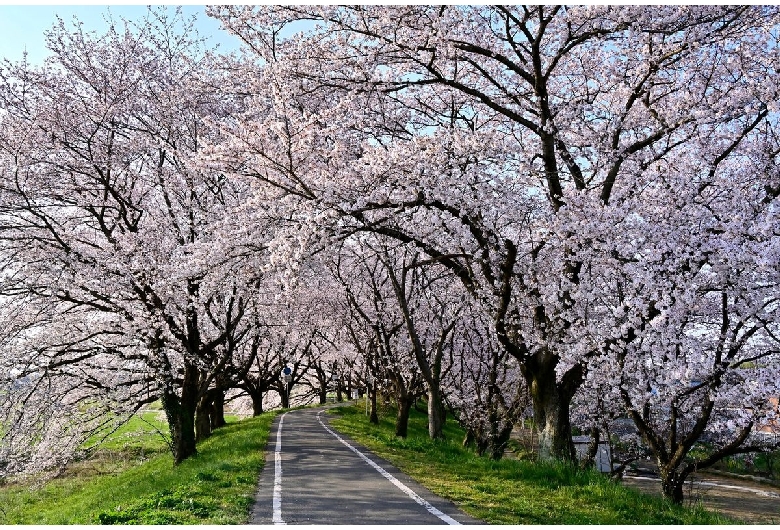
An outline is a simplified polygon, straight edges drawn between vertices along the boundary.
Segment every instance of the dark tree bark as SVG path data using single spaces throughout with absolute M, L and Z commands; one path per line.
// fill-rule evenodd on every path
M 249 392 L 250 397 L 252 401 L 253 413 L 253 417 L 256 417 L 260 415 L 264 412 L 263 405 L 263 392 Z
M 678 472 L 677 470 L 671 470 L 665 467 L 659 470 L 661 480 L 663 496 L 675 504 L 682 504 L 684 498 L 683 491 L 684 484 L 687 474 Z
M 195 421 L 195 439 L 197 443 L 201 442 L 210 436 L 212 431 L 211 416 L 210 416 L 212 404 L 208 395 L 200 399 L 196 408 Z
M 226 424 L 224 413 L 225 397 L 225 391 L 220 389 L 215 392 L 210 414 L 212 430 L 225 426 Z
M 476 437 L 473 429 L 468 428 L 462 442 L 463 447 L 471 447 L 475 446 L 476 442 Z
M 395 427 L 395 435 L 402 438 L 406 438 L 408 433 L 408 424 L 410 412 L 413 405 L 414 398 L 406 394 L 404 396 L 397 399 L 398 403 L 397 402 L 398 407 L 397 411 Z
M 212 388 L 205 393 L 199 401 L 196 409 L 195 424 L 195 436 L 196 442 L 200 442 L 210 436 L 213 430 L 223 426 L 226 424 L 224 416 L 224 390 L 217 388 Z
M 367 389 L 367 393 L 370 400 L 370 415 L 369 419 L 370 423 L 377 425 L 379 424 L 379 421 L 377 411 L 377 390 L 375 385 L 369 389 Z
M 502 429 L 498 429 L 496 424 L 494 426 L 491 437 L 490 452 L 490 458 L 494 460 L 500 460 L 503 456 L 512 432 L 512 427 L 511 425 Z
M 179 464 L 187 458 L 197 454 L 195 434 L 195 418 L 197 405 L 198 385 L 198 369 L 188 365 L 185 369 L 180 398 L 172 386 L 166 386 L 162 395 L 162 403 L 168 422 L 171 435 L 171 446 L 175 465 Z

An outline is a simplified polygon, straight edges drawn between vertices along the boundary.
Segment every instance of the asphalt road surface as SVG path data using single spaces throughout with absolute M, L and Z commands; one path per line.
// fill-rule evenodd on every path
M 269 441 L 266 456 L 266 463 L 260 477 L 258 491 L 250 519 L 251 524 L 479 524 L 482 523 L 459 511 L 455 505 L 434 495 L 395 468 L 329 427 L 323 409 L 303 409 L 286 413 L 276 419 Z

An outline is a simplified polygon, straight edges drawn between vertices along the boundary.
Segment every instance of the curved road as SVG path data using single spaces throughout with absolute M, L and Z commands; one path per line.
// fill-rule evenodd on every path
M 459 511 L 455 505 L 434 495 L 392 466 L 330 428 L 322 409 L 303 409 L 288 412 L 276 419 L 272 430 L 266 455 L 266 463 L 261 474 L 254 506 L 250 518 L 250 524 L 479 524 L 481 522 Z

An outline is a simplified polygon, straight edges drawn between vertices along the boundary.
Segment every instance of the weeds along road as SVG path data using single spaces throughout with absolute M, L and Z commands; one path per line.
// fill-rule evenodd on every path
M 250 520 L 251 524 L 477 524 L 481 522 L 461 512 L 450 502 L 437 497 L 389 464 L 329 427 L 324 409 L 304 409 L 285 413 L 276 419 L 269 438 L 265 465 L 260 477 L 258 491 Z

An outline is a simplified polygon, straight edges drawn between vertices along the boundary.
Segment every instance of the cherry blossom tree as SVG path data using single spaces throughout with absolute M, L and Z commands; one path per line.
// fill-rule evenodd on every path
M 395 431 L 397 436 L 406 437 L 410 411 L 416 400 L 425 393 L 425 378 L 418 362 L 424 362 L 429 374 L 441 369 L 441 357 L 437 367 L 430 368 L 428 355 L 414 326 L 406 285 L 394 284 L 392 278 L 396 263 L 390 264 L 391 254 L 398 254 L 397 249 L 390 249 L 370 236 L 345 242 L 338 255 L 334 273 L 342 284 L 351 321 L 347 323 L 348 335 L 357 351 L 361 353 L 374 381 L 370 388 L 372 407 L 372 417 L 376 417 L 376 395 L 380 382 L 393 391 L 397 407 Z M 441 409 L 441 398 L 434 408 Z M 440 422 L 443 411 L 436 411 Z M 404 318 L 404 305 L 408 317 Z M 438 351 L 433 351 L 433 356 L 437 357 Z M 403 260 L 403 248 L 399 257 Z M 409 327 L 410 320 L 412 325 L 412 333 Z M 448 333 L 440 330 L 445 337 Z M 414 343 L 413 335 L 418 343 Z
M 236 152 L 226 157 L 233 169 L 250 174 L 352 221 L 351 230 L 373 231 L 414 245 L 457 275 L 488 312 L 498 342 L 517 360 L 531 394 L 544 455 L 573 459 L 569 417 L 570 401 L 586 376 L 588 359 L 603 354 L 599 347 L 588 349 L 575 339 L 585 333 L 575 314 L 586 306 L 579 284 L 585 264 L 575 251 L 589 240 L 591 227 L 581 219 L 629 216 L 626 200 L 647 184 L 660 183 L 668 173 L 696 181 L 700 166 L 686 164 L 688 157 L 707 162 L 716 173 L 727 172 L 745 140 L 770 119 L 774 77 L 777 10 L 771 7 L 688 7 L 638 8 L 534 6 L 490 7 L 230 7 L 211 8 L 211 12 L 267 62 L 287 96 L 258 127 L 276 122 L 284 142 L 301 148 L 287 159 L 274 152 L 281 136 L 234 134 Z M 311 21 L 311 30 L 282 38 L 283 27 L 301 21 Z M 620 239 L 620 224 L 607 237 Z
M 289 407 L 290 390 L 278 373 L 287 364 L 302 398 L 319 397 L 338 373 L 337 393 L 351 389 L 366 369 L 376 381 L 390 381 L 399 407 L 396 433 L 405 435 L 409 409 L 420 394 L 428 392 L 430 435 L 439 437 L 446 393 L 481 446 L 496 457 L 529 392 L 543 456 L 573 460 L 570 411 L 574 396 L 596 392 L 631 417 L 660 466 L 665 495 L 678 502 L 685 476 L 726 456 L 755 448 L 753 431 L 773 418 L 769 398 L 778 393 L 778 269 L 778 13 L 777 7 L 563 7 L 559 6 L 225 7 L 209 10 L 250 46 L 247 56 L 218 58 L 206 52 L 189 24 L 155 10 L 139 25 L 114 23 L 104 36 L 59 24 L 47 36 L 52 58 L 42 67 L 5 63 L 0 70 L 0 339 L 7 347 L 1 356 L 2 465 L 53 461 L 57 437 L 69 433 L 60 455 L 71 454 L 90 431 L 109 429 L 150 399 L 161 398 L 169 420 L 176 463 L 196 452 L 195 442 L 220 424 L 225 392 L 243 387 L 258 410 L 271 387 Z M 707 460 L 687 458 L 699 439 L 724 431 Z M 292 36 L 283 30 L 302 22 L 304 31 Z M 370 392 L 375 416 L 377 383 Z
M 757 441 L 755 431 L 771 422 L 778 414 L 769 400 L 779 392 L 780 363 L 778 278 L 777 181 L 777 135 L 773 121 L 760 122 L 762 109 L 754 117 L 718 127 L 734 126 L 733 142 L 700 149 L 701 157 L 687 156 L 687 173 L 671 171 L 650 181 L 624 201 L 626 216 L 590 220 L 591 237 L 580 251 L 588 255 L 580 287 L 588 291 L 578 319 L 589 322 L 588 333 L 580 339 L 605 353 L 591 360 L 588 387 L 620 403 L 658 463 L 665 497 L 681 503 L 685 477 L 730 455 L 768 449 Z M 691 449 L 704 437 L 711 445 L 707 458 L 690 458 Z M 612 229 L 616 224 L 623 227 L 619 236 Z
M 3 172 L 1 199 L 2 254 L 8 275 L 15 278 L 2 295 L 28 301 L 38 312 L 58 315 L 36 329 L 49 345 L 46 363 L 37 361 L 29 376 L 75 389 L 89 387 L 102 367 L 115 367 L 115 382 L 102 381 L 106 393 L 98 400 L 105 407 L 127 409 L 132 395 L 111 390 L 123 388 L 125 373 L 141 372 L 152 393 L 161 399 L 169 421 L 174 459 L 177 463 L 196 452 L 194 423 L 198 405 L 210 391 L 231 355 L 228 338 L 241 336 L 252 285 L 238 249 L 225 244 L 242 241 L 234 228 L 238 221 L 226 213 L 246 198 L 241 186 L 219 174 L 201 171 L 191 163 L 206 138 L 214 142 L 216 131 L 205 121 L 227 111 L 229 101 L 214 92 L 216 64 L 203 49 L 189 23 L 176 16 L 169 20 L 163 11 L 153 11 L 138 25 L 114 22 L 105 35 L 88 34 L 78 25 L 70 31 L 62 21 L 46 37 L 52 55 L 43 67 L 6 63 L 0 74 L 0 105 L 3 116 L 0 149 Z M 63 328 L 82 333 L 61 346 L 57 337 Z M 72 383 L 50 368 L 67 364 Z M 47 391 L 41 385 L 28 387 L 35 392 Z M 32 406 L 18 412 L 32 414 Z
M 432 439 L 442 439 L 445 413 L 442 383 L 450 366 L 446 361 L 451 360 L 455 326 L 459 324 L 463 294 L 452 283 L 453 277 L 446 269 L 437 271 L 419 252 L 403 248 L 391 253 L 389 248 L 385 247 L 378 256 L 392 287 L 392 292 L 403 319 L 405 332 L 408 337 L 413 355 L 427 388 L 429 434 Z
M 112 432 L 143 405 L 156 400 L 156 382 L 139 360 L 139 348 L 120 334 L 109 331 L 112 323 L 103 321 L 104 326 L 98 327 L 98 317 L 92 312 L 75 309 L 65 304 L 42 307 L 31 297 L 18 298 L 4 297 L 2 308 L 2 375 L 0 379 L 0 414 L 2 429 L 0 437 L 0 477 L 16 473 L 37 473 L 61 469 L 73 455 L 91 448 L 84 443 L 88 437 L 98 440 Z
M 457 337 L 450 352 L 452 370 L 445 382 L 445 391 L 461 425 L 466 431 L 464 445 L 474 445 L 479 455 L 486 454 L 497 460 L 502 458 L 515 425 L 524 420 L 530 409 L 529 395 L 516 362 L 497 342 L 490 329 L 490 323 L 484 321 L 484 314 L 470 307 L 467 316 L 459 321 Z
M 374 424 L 379 424 L 377 405 L 377 399 L 380 379 L 384 378 L 381 371 L 378 342 L 381 338 L 378 327 L 373 326 L 373 320 L 363 311 L 357 302 L 357 298 L 354 292 L 355 287 L 345 282 L 344 287 L 344 293 L 346 301 L 345 316 L 343 327 L 347 340 L 361 360 L 365 371 L 363 379 L 366 390 L 366 398 L 370 404 L 369 421 Z
M 243 341 L 241 349 L 234 358 L 234 364 L 236 364 L 234 385 L 250 398 L 252 405 L 252 413 L 254 417 L 264 413 L 264 404 L 268 391 L 274 389 L 285 365 L 286 360 L 274 350 L 274 343 L 268 326 L 258 326 L 253 327 L 251 340 Z

